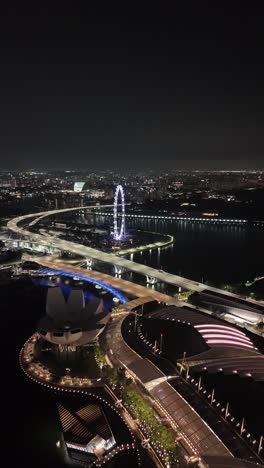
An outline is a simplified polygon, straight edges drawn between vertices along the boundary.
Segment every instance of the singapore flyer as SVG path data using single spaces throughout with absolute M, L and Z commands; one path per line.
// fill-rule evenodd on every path
M 117 185 L 115 192 L 114 199 L 114 240 L 118 240 L 119 241 L 125 238 L 125 204 L 124 191 L 122 185 Z M 120 231 L 118 228 L 118 219 L 117 221 L 118 215 L 118 202 L 119 194 L 120 192 L 121 202 L 121 222 Z

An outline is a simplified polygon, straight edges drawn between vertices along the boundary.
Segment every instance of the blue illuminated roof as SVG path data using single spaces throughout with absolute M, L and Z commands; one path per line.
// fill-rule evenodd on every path
M 38 273 L 49 274 L 54 274 L 60 276 L 64 276 L 72 278 L 76 278 L 77 276 L 80 280 L 93 284 L 100 285 L 100 286 L 111 294 L 119 299 L 121 303 L 125 303 L 128 302 L 128 298 L 123 295 L 120 291 L 116 289 L 97 279 L 92 278 L 75 272 L 74 273 L 66 271 L 54 269 L 46 268 L 42 268 L 38 270 Z

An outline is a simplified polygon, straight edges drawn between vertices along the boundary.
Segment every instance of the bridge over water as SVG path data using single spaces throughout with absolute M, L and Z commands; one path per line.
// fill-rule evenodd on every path
M 241 301 L 240 297 L 232 293 L 208 286 L 204 284 L 176 275 L 141 264 L 135 262 L 118 256 L 114 254 L 105 252 L 77 243 L 61 239 L 53 235 L 45 234 L 45 236 L 39 233 L 34 233 L 28 230 L 29 226 L 36 225 L 41 219 L 61 213 L 76 211 L 91 210 L 98 208 L 98 206 L 87 206 L 85 207 L 79 207 L 48 211 L 34 214 L 30 214 L 12 219 L 7 223 L 7 227 L 12 231 L 18 234 L 25 236 L 33 242 L 46 247 L 48 249 L 63 251 L 67 251 L 73 254 L 80 255 L 88 259 L 93 259 L 113 265 L 118 268 L 134 272 L 145 276 L 148 282 L 153 284 L 158 281 L 187 289 L 196 292 L 201 292 L 205 291 L 208 293 L 219 294 L 229 299 Z M 253 309 L 257 309 L 254 313 L 254 318 L 255 322 L 263 318 L 264 310 L 256 301 L 248 300 L 247 303 Z M 20 224 L 32 219 L 27 228 Z M 109 208 L 113 205 L 105 205 L 100 208 Z M 242 319 L 246 321 L 245 310 Z M 252 322 L 252 313 L 249 322 Z M 239 311 L 239 304 L 236 309 Z

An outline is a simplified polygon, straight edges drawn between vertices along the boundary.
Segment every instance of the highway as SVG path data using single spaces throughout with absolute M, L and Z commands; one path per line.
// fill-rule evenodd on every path
M 73 273 L 77 276 L 83 276 L 97 280 L 118 290 L 126 293 L 137 298 L 147 298 L 150 300 L 156 300 L 168 304 L 183 305 L 176 299 L 172 298 L 172 297 L 154 290 L 123 279 L 114 277 L 107 274 L 92 270 L 86 270 L 82 268 L 64 263 L 59 263 L 51 260 L 50 256 L 46 257 L 34 257 L 28 256 L 28 260 L 33 261 L 43 267 L 45 267 L 52 271 L 57 271 L 61 274 L 66 273 Z
M 7 228 L 14 232 L 23 236 L 29 237 L 33 241 L 35 241 L 42 245 L 63 251 L 67 251 L 77 255 L 83 256 L 89 259 L 93 259 L 114 265 L 133 272 L 165 283 L 184 288 L 188 290 L 200 292 L 205 290 L 224 295 L 230 298 L 238 299 L 238 296 L 230 292 L 211 287 L 195 281 L 141 264 L 135 262 L 118 256 L 114 254 L 105 252 L 80 244 L 60 239 L 57 237 L 46 234 L 45 237 L 40 234 L 31 232 L 24 228 L 19 226 L 20 223 L 34 217 L 34 225 L 41 219 L 50 216 L 65 212 L 78 211 L 86 209 L 91 209 L 98 208 L 98 206 L 87 206 L 85 207 L 80 207 L 61 209 L 26 215 L 12 219 L 7 224 Z M 248 304 L 260 306 L 257 302 L 253 300 L 248 300 Z M 105 205 L 100 207 L 112 207 L 112 205 Z M 263 316 L 259 314 L 260 319 Z

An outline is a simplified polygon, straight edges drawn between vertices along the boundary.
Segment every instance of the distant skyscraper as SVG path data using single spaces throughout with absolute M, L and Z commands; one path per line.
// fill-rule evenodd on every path
M 10 182 L 10 185 L 11 189 L 16 189 L 17 183 L 16 184 L 16 179 L 14 178 L 12 178 Z
M 81 192 L 85 184 L 85 182 L 75 182 L 74 185 L 74 191 L 77 192 Z

